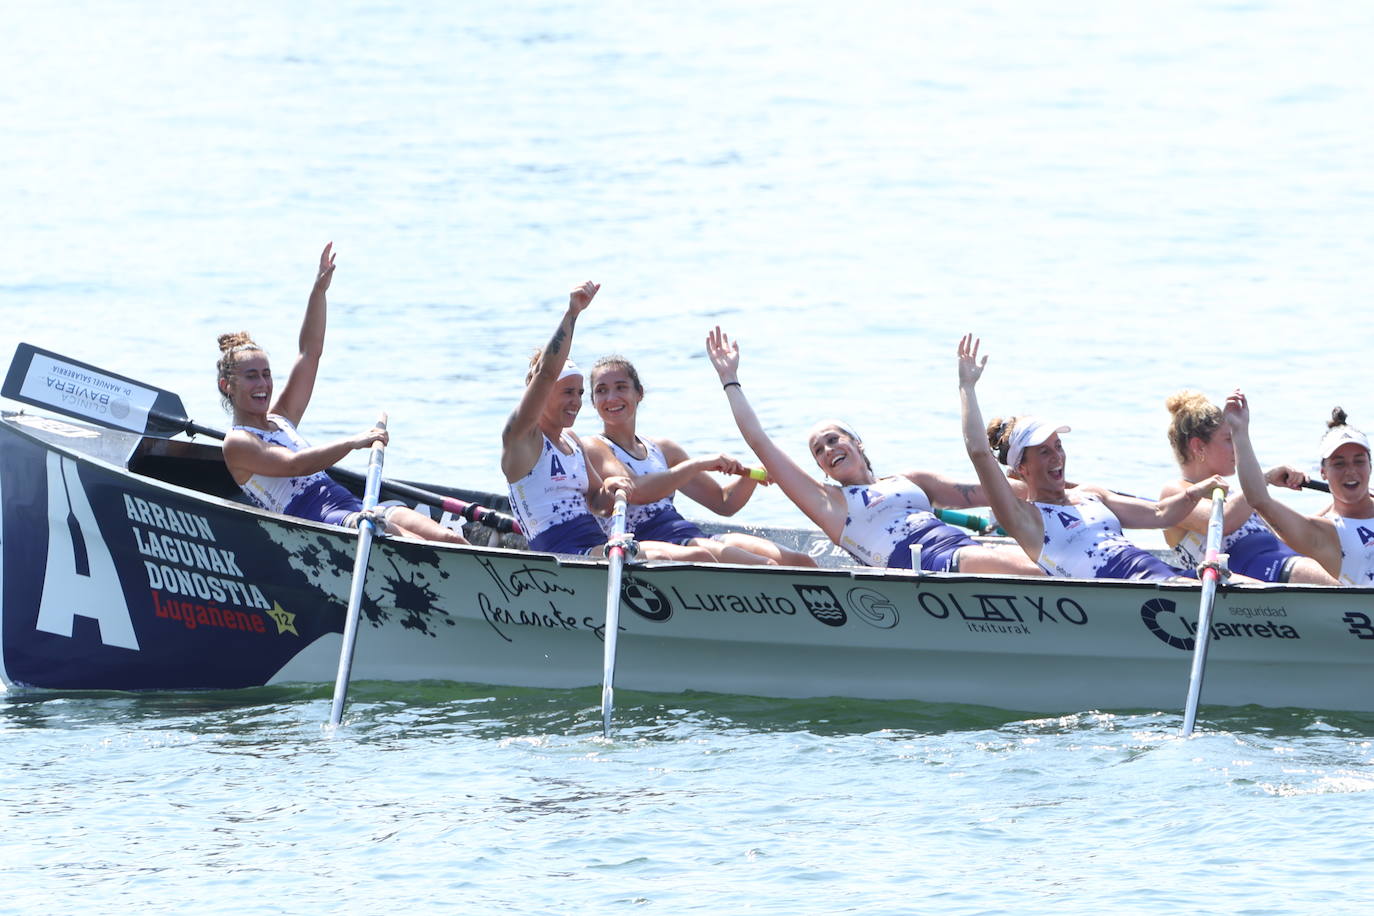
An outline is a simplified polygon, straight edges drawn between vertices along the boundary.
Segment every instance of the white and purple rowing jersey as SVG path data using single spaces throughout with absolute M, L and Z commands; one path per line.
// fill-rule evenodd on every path
M 1276 582 L 1284 581 L 1289 567 L 1288 561 L 1298 554 L 1280 541 L 1275 533 L 1255 512 L 1241 526 L 1224 537 L 1219 552 L 1228 555 L 1228 568 L 1233 572 L 1264 581 Z M 1174 565 L 1187 570 L 1196 570 L 1205 559 L 1206 547 L 1204 535 L 1194 531 L 1186 531 L 1173 550 Z
M 1079 504 L 1032 503 L 1041 511 L 1044 530 L 1044 544 L 1036 562 L 1048 575 L 1081 578 L 1163 579 L 1180 575 L 1180 571 L 1172 568 L 1147 551 L 1129 541 L 1123 534 L 1119 519 L 1097 496 L 1084 496 Z
M 1332 520 L 1336 527 L 1342 554 L 1339 580 L 1341 584 L 1367 586 L 1374 584 L 1374 518 L 1349 518 L 1333 515 Z
M 606 436 L 596 433 L 594 437 L 610 446 L 616 456 L 629 470 L 634 477 L 667 471 L 669 467 L 665 457 L 657 444 L 636 436 L 636 440 L 646 447 L 646 458 L 642 459 L 637 458 Z M 673 495 L 668 496 L 648 504 L 642 505 L 629 504 L 627 509 L 626 526 L 628 531 L 635 532 L 641 523 L 665 510 L 674 508 Z
M 361 509 L 361 501 L 321 470 L 311 475 L 296 477 L 275 477 L 255 474 L 239 486 L 254 504 L 271 511 L 334 524 L 343 524 L 347 516 Z M 284 447 L 295 453 L 309 446 L 288 418 L 270 413 L 268 418 L 277 428 L 266 430 L 237 424 L 233 429 L 245 431 L 267 443 Z
M 592 518 L 586 497 L 589 481 L 584 455 L 579 443 L 570 433 L 564 432 L 559 439 L 571 449 L 571 454 L 562 453 L 545 435 L 540 456 L 528 474 L 520 480 L 509 484 L 509 494 L 512 508 L 528 539 L 532 542 L 546 531 L 581 517 Z
M 927 494 L 908 478 L 899 475 L 880 479 L 871 484 L 841 487 L 846 502 L 847 516 L 838 544 L 863 564 L 876 567 L 910 567 L 909 544 L 920 542 L 923 548 L 922 563 L 925 569 L 949 568 L 958 549 L 974 543 L 971 538 L 938 520 Z

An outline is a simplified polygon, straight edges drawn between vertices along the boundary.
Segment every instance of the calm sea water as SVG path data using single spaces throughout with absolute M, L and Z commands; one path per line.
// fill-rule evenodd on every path
M 1165 396 L 1187 384 L 1219 398 L 1237 384 L 1250 392 L 1260 458 L 1308 465 L 1332 405 L 1374 427 L 1374 405 L 1359 369 L 1371 331 L 1374 88 L 1368 65 L 1374 10 L 1348 3 L 901 4 L 519 2 L 496 4 L 281 3 L 215 6 L 63 1 L 2 8 L 0 354 L 26 340 L 177 392 L 197 421 L 223 426 L 212 381 L 216 333 L 249 328 L 281 364 L 288 360 L 320 247 L 333 239 L 339 252 L 326 361 L 304 431 L 318 440 L 363 428 L 384 408 L 393 418 L 387 470 L 399 476 L 501 490 L 496 444 L 531 349 L 549 337 L 570 286 L 589 277 L 605 284 L 574 341 L 580 362 L 617 350 L 637 361 L 649 389 L 643 427 L 697 450 L 741 450 L 701 343 L 715 323 L 742 341 L 742 381 L 772 432 L 804 459 L 803 433 L 816 418 L 839 414 L 862 431 L 879 469 L 967 470 L 959 439 L 953 349 L 961 332 L 981 333 L 993 358 L 981 391 L 987 413 L 1049 413 L 1070 424 L 1070 475 L 1149 495 L 1175 472 L 1163 434 Z M 272 912 L 566 912 L 636 907 L 652 912 L 1328 912 L 1370 902 L 1364 876 L 1374 720 L 1312 711 L 1214 710 L 1200 738 L 1177 740 L 1177 710 L 1098 714 L 1086 683 L 1082 711 L 1053 720 L 991 710 L 907 704 L 620 695 L 622 730 L 611 744 L 597 739 L 594 692 L 514 692 L 456 685 L 364 685 L 341 732 L 326 734 L 327 697 L 317 689 L 164 697 L 7 697 L 0 700 L 3 911 Z M 745 512 L 752 522 L 800 523 L 780 494 L 762 492 Z

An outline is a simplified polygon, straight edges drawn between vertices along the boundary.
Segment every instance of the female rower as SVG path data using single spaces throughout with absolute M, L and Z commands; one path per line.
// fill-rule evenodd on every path
M 588 282 L 570 292 L 568 308 L 547 345 L 532 358 L 523 396 L 502 430 L 501 466 L 509 486 L 511 503 L 533 550 L 603 557 L 607 538 L 596 516 L 610 513 L 618 492 L 624 492 L 628 500 L 634 500 L 634 482 L 625 476 L 602 477 L 595 466 L 586 461 L 581 440 L 570 430 L 582 405 L 585 384 L 581 371 L 568 358 L 576 320 L 596 295 L 600 285 Z M 641 555 L 647 559 L 669 559 L 708 563 L 716 558 L 707 548 L 638 540 Z
M 1223 539 L 1220 551 L 1229 555 L 1230 570 L 1261 581 L 1333 585 L 1337 583 L 1315 560 L 1300 555 L 1282 542 L 1242 495 L 1234 495 L 1227 498 L 1223 512 Z M 1168 435 L 1183 476 L 1162 489 L 1161 498 L 1169 497 L 1213 474 L 1228 477 L 1236 472 L 1236 454 L 1232 430 L 1223 417 L 1222 410 L 1197 391 L 1182 390 L 1165 402 L 1172 416 Z M 1202 564 L 1212 506 L 1210 498 L 1204 497 L 1181 523 L 1164 531 L 1165 540 L 1174 550 L 1175 564 L 1188 570 Z M 1278 465 L 1263 475 L 1268 485 L 1298 489 L 1308 481 L 1307 475 L 1294 467 Z
M 965 447 L 1001 526 L 1015 539 L 1029 557 L 1050 575 L 1085 578 L 1170 579 L 1183 574 L 1123 537 L 1122 528 L 1168 528 L 1181 522 L 1202 496 L 1226 485 L 1218 475 L 1209 477 L 1156 504 L 1091 485 L 1065 486 L 1065 451 L 1059 436 L 1070 428 L 1048 424 L 1030 416 L 984 425 L 974 390 L 988 359 L 978 360 L 979 341 L 966 334 L 957 350 Z M 1015 471 L 1026 489 L 1026 499 L 1019 498 L 999 466 L 998 461 Z
M 1314 560 L 1342 585 L 1374 585 L 1374 500 L 1370 493 L 1370 447 L 1366 435 L 1348 424 L 1346 414 L 1339 407 L 1334 409 L 1327 431 L 1320 443 L 1322 476 L 1330 486 L 1333 503 L 1329 516 L 1307 516 L 1271 497 L 1249 436 L 1249 408 L 1245 395 L 1237 390 L 1227 401 L 1223 413 L 1234 437 L 1238 474 L 1247 501 L 1289 547 Z
M 721 562 L 754 563 L 770 562 L 796 566 L 816 566 L 813 558 L 754 535 L 729 531 L 711 539 L 698 526 L 679 515 L 672 498 L 679 491 L 717 514 L 730 517 L 746 504 L 757 486 L 740 462 L 724 454 L 692 458 L 673 440 L 642 437 L 636 433 L 637 410 L 645 392 L 635 367 L 622 356 L 608 356 L 596 361 L 591 370 L 592 402 L 603 423 L 603 432 L 585 439 L 586 454 L 603 476 L 627 473 L 635 479 L 635 500 L 643 504 L 630 507 L 627 526 L 639 538 L 710 549 Z M 724 485 L 709 475 L 710 470 L 733 475 Z
M 934 514 L 934 504 L 956 509 L 982 505 L 980 487 L 957 483 L 939 474 L 917 470 L 880 478 L 874 472 L 857 433 L 839 421 L 821 421 L 812 428 L 807 444 L 819 467 L 837 484 L 819 483 L 769 438 L 749 403 L 738 380 L 739 348 L 717 327 L 707 336 L 707 351 L 721 381 L 740 432 L 764 466 L 773 482 L 837 545 L 868 566 L 911 569 L 913 548 L 920 547 L 920 568 L 929 571 L 1040 575 L 1040 570 L 1015 551 L 981 546 L 965 533 L 940 521 Z
M 274 384 L 267 354 L 244 332 L 219 336 L 218 384 L 226 410 L 232 413 L 234 426 L 224 439 L 223 454 L 229 472 L 251 501 L 271 511 L 348 527 L 357 527 L 363 508 L 360 500 L 324 472 L 353 450 L 368 448 L 376 441 L 387 443 L 388 435 L 384 428 L 372 428 L 362 434 L 317 446 L 311 446 L 296 430 L 309 403 L 317 375 L 325 337 L 327 310 L 326 294 L 335 266 L 331 242 L 324 249 L 299 335 L 299 354 L 284 385 L 273 401 Z M 452 543 L 467 543 L 462 535 L 403 505 L 377 508 L 376 519 L 384 520 L 387 533 Z

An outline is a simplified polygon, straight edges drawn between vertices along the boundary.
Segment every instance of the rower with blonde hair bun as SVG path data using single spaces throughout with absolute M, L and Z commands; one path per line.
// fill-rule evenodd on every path
M 254 504 L 275 512 L 356 529 L 362 514 L 362 501 L 324 472 L 352 451 L 388 441 L 386 428 L 374 427 L 361 434 L 313 447 L 296 430 L 311 399 L 324 346 L 327 311 L 326 294 L 336 265 L 331 243 L 324 248 L 299 335 L 299 353 L 279 391 L 275 387 L 268 357 L 246 331 L 227 333 L 218 337 L 217 383 L 226 410 L 232 414 L 234 426 L 224 438 L 223 459 L 234 480 Z M 408 507 L 396 505 L 373 510 L 391 534 L 466 545 L 462 535 Z
M 1168 498 L 1210 475 L 1228 477 L 1236 473 L 1236 452 L 1232 432 L 1220 409 L 1197 390 L 1183 389 L 1170 396 L 1165 403 L 1171 415 L 1168 434 L 1182 477 L 1163 486 L 1160 499 Z M 1231 571 L 1263 581 L 1329 585 L 1337 584 L 1315 559 L 1302 556 L 1281 541 L 1242 494 L 1231 494 L 1224 503 L 1222 553 L 1228 554 Z M 1163 532 L 1166 542 L 1174 551 L 1174 564 L 1184 568 L 1197 568 L 1204 559 L 1207 530 L 1212 508 L 1212 499 L 1203 497 L 1183 521 Z M 1298 489 L 1308 482 L 1308 475 L 1289 465 L 1277 465 L 1263 474 L 1267 485 Z

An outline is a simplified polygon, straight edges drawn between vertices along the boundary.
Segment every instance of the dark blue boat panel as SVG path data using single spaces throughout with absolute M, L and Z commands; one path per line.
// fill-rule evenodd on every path
M 300 564 L 350 562 L 344 539 L 328 556 L 294 557 L 267 535 L 268 522 L 152 486 L 134 477 L 62 456 L 20 435 L 0 435 L 0 492 L 3 496 L 4 669 L 10 680 L 18 685 L 63 689 L 126 689 L 233 688 L 264 684 L 289 660 L 324 633 L 342 631 L 342 599 L 311 584 Z

